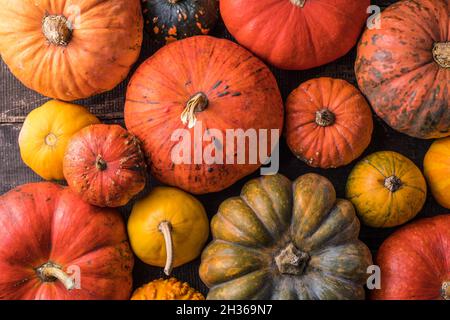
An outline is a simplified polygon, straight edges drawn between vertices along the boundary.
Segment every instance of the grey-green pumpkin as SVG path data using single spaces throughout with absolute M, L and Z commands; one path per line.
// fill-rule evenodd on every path
M 364 299 L 365 294 L 364 285 L 367 278 L 367 267 L 373 263 L 369 249 L 358 238 L 360 225 L 352 205 L 348 200 L 337 199 L 334 187 L 328 179 L 316 174 L 307 174 L 300 177 L 294 182 L 281 175 L 266 176 L 249 181 L 243 188 L 240 197 L 229 198 L 221 204 L 217 214 L 212 218 L 211 227 L 214 239 L 203 252 L 200 273 L 201 279 L 210 289 L 207 299 L 246 299 Z

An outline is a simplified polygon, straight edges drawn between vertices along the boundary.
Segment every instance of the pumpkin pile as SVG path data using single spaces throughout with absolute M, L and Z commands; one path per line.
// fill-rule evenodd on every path
M 450 216 L 443 208 L 450 209 L 450 63 L 450 0 L 399 0 L 380 14 L 382 27 L 363 28 L 368 16 L 370 0 L 110 0 L 0 1 L 0 54 L 7 67 L 24 85 L 51 99 L 28 114 L 17 137 L 23 163 L 47 182 L 28 183 L 14 188 L 0 197 L 0 299 L 88 300 L 198 300 L 211 299 L 333 300 L 392 299 L 450 299 Z M 294 84 L 297 88 L 283 98 L 271 67 L 292 70 L 303 70 L 323 66 L 347 54 L 356 44 L 357 50 L 353 80 L 319 76 Z M 112 90 L 128 77 L 123 112 L 124 124 L 115 120 L 104 123 L 81 104 L 68 103 Z M 435 139 L 420 164 L 389 148 L 375 150 L 371 139 L 380 139 L 384 122 L 396 131 L 418 139 Z M 285 157 L 279 158 L 280 145 L 302 169 L 289 178 L 276 172 L 246 179 L 268 162 L 285 170 Z M 172 277 L 173 269 L 193 262 L 205 290 Z M 360 233 L 361 223 L 374 232 L 386 227 L 390 236 L 370 251 Z M 135 258 L 161 274 L 151 279 L 132 279 Z M 210 36 L 219 20 L 219 9 L 226 27 L 237 42 Z M 438 217 L 423 209 L 431 200 L 443 207 Z M 145 36 L 156 49 L 151 56 L 140 50 Z M 373 266 L 379 266 L 378 285 L 368 285 Z M 325 176 L 335 176 L 338 167 L 345 167 L 335 186 Z M 209 199 L 216 212 L 208 212 L 200 200 Z M 226 189 L 235 185 L 242 191 L 238 194 Z M 138 58 L 142 63 L 129 73 Z M 374 122 L 373 111 L 382 121 Z M 198 199 L 192 195 L 210 194 Z M 90 99 L 78 103 L 91 105 Z

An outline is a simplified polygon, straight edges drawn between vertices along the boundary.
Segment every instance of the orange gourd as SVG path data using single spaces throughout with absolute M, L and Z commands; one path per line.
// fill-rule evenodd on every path
M 0 0 L 0 54 L 14 75 L 26 86 L 46 96 L 62 100 L 70 101 L 87 97 L 110 90 L 126 78 L 131 66 L 139 56 L 143 35 L 143 21 L 139 0 L 111 0 L 107 1 L 87 0 L 43 0 L 39 1 L 17 0 Z
M 431 146 L 425 156 L 424 163 L 424 173 L 434 197 L 439 204 L 444 207 L 450 209 L 450 137 L 435 141 Z
M 132 295 L 131 300 L 205 300 L 204 296 L 196 290 L 192 288 L 186 283 L 184 283 L 174 278 L 168 279 L 160 279 L 152 281 L 141 287 L 137 289 Z
M 370 143 L 373 129 L 373 122 L 370 108 L 364 98 L 356 88 L 344 80 L 328 78 L 321 78 L 306 81 L 289 95 L 286 105 L 286 136 L 288 145 L 295 155 L 313 167 L 332 168 L 346 165 L 361 155 Z

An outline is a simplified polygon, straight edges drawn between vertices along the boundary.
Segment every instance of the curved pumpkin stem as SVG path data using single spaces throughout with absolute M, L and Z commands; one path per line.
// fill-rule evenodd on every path
M 195 113 L 197 112 L 201 112 L 207 108 L 208 102 L 207 96 L 204 93 L 200 92 L 190 98 L 187 103 L 186 106 L 181 115 L 181 120 L 183 124 L 188 124 L 189 129 L 194 127 L 196 123 L 196 118 Z
M 445 68 L 450 68 L 450 42 L 438 42 L 434 44 L 433 51 L 433 57 L 440 67 Z
M 166 251 L 166 263 L 164 269 L 164 273 L 168 276 L 170 275 L 173 268 L 173 244 L 171 232 L 172 228 L 170 222 L 166 221 L 162 221 L 159 225 L 158 227 L 159 231 L 163 233 L 165 241 Z
M 290 0 L 293 4 L 302 8 L 303 8 L 306 2 L 306 0 Z
M 47 15 L 43 18 L 42 25 L 42 31 L 49 42 L 55 45 L 60 46 L 67 46 L 72 38 L 72 28 L 71 24 L 67 19 L 67 18 L 61 15 Z
M 61 267 L 51 262 L 48 262 L 36 269 L 39 278 L 44 282 L 50 282 L 55 281 L 55 279 L 59 280 L 64 286 L 67 290 L 71 290 L 75 288 L 75 283 L 73 279 L 66 273 L 61 269 Z
M 450 281 L 444 281 L 442 284 L 441 293 L 443 299 L 446 300 L 450 300 Z

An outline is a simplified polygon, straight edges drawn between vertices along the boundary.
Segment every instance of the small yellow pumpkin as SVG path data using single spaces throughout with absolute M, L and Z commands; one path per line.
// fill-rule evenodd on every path
M 389 151 L 382 151 L 370 155 L 359 162 L 352 171 L 348 179 L 346 187 L 346 196 L 354 205 L 359 216 L 366 225 L 373 227 L 392 227 L 400 225 L 414 218 L 424 205 L 426 197 L 426 182 L 421 172 L 413 162 L 404 156 L 398 153 Z
M 55 100 L 51 100 L 30 112 L 24 122 L 19 135 L 19 144 L 21 156 L 25 164 L 40 176 L 47 180 L 60 180 L 64 179 L 63 170 L 63 161 L 64 153 L 70 138 L 81 129 L 89 125 L 101 122 L 85 108 L 81 106 L 67 103 Z
M 150 265 L 164 267 L 164 271 L 168 276 L 173 268 L 182 265 L 198 257 L 209 235 L 209 222 L 204 207 L 196 198 L 181 190 L 170 187 L 155 187 L 147 197 L 135 203 L 128 221 L 128 231 L 131 245 L 134 252 L 142 261 Z
M 427 179 L 433 195 L 437 202 L 442 206 L 450 210 L 450 137 L 442 139 L 438 140 L 433 143 L 425 156 L 424 163 L 424 172 Z
M 205 300 L 204 296 L 199 292 L 191 287 L 186 283 L 184 283 L 174 278 L 168 279 L 161 279 L 155 280 L 137 289 L 132 295 L 131 300 Z

